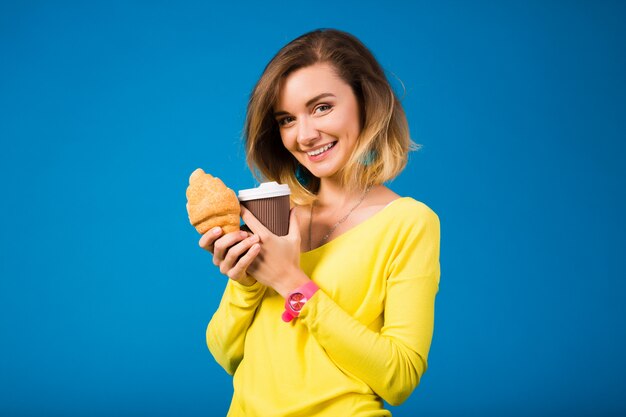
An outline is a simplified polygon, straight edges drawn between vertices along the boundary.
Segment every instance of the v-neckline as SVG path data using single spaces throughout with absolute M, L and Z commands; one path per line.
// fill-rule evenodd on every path
M 321 245 L 307 251 L 301 252 L 301 255 L 306 255 L 314 253 L 320 249 L 325 248 L 337 241 L 342 239 L 346 236 L 351 234 L 355 231 L 361 228 L 362 225 L 366 224 L 371 221 L 378 217 L 383 213 L 387 211 L 388 208 L 398 201 L 408 199 L 411 197 L 400 197 L 393 200 L 386 205 L 381 209 L 366 219 L 350 228 L 339 235 Z

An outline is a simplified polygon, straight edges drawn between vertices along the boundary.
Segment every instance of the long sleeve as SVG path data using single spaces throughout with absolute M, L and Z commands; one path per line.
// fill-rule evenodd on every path
M 439 218 L 425 204 L 404 196 L 338 237 L 315 249 L 301 254 L 300 267 L 321 289 L 306 303 L 299 317 L 286 324 L 280 319 L 284 309 L 284 298 L 269 287 L 228 288 L 207 332 L 209 346 L 218 362 L 233 375 L 234 395 L 229 413 L 230 417 L 283 417 L 301 415 L 320 417 L 351 416 L 355 417 L 392 416 L 384 407 L 383 400 L 395 406 L 403 402 L 418 384 L 426 368 L 433 330 L 435 296 L 439 282 Z
M 433 333 L 435 296 L 438 290 L 440 272 L 439 263 L 439 243 L 440 239 L 439 218 L 430 209 L 421 211 L 418 223 L 413 225 L 403 234 L 397 235 L 393 244 L 389 244 L 390 261 L 386 268 L 388 275 L 385 280 L 384 319 L 382 327 L 379 331 L 354 318 L 323 291 L 319 291 L 305 306 L 299 318 L 308 328 L 310 332 L 339 368 L 365 382 L 377 394 L 393 406 L 404 402 L 418 384 L 427 367 L 427 358 Z
M 243 358 L 245 336 L 254 317 L 257 308 L 267 288 L 258 282 L 248 287 L 229 279 L 218 308 L 207 326 L 206 337 L 207 346 L 217 362 L 232 376 Z

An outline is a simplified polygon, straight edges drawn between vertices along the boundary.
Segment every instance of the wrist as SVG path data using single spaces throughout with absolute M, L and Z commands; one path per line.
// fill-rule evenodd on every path
M 286 299 L 291 292 L 300 287 L 306 284 L 311 281 L 307 275 L 303 271 L 298 268 L 293 271 L 292 273 L 288 274 L 289 278 L 285 280 L 278 285 L 274 288 L 282 297 Z
M 253 285 L 258 281 L 251 276 L 247 274 L 242 278 L 238 280 L 233 280 L 246 287 L 248 287 Z
M 315 282 L 310 279 L 308 282 L 289 293 L 285 301 L 285 309 L 282 315 L 282 320 L 285 322 L 289 322 L 300 315 L 301 312 L 305 305 L 319 289 Z

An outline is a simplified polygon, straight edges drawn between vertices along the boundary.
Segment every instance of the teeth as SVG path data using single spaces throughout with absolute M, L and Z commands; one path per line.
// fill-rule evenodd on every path
M 335 143 L 329 143 L 323 147 L 314 151 L 308 152 L 306 153 L 310 156 L 315 156 L 320 154 L 326 151 L 331 148 L 334 144 Z

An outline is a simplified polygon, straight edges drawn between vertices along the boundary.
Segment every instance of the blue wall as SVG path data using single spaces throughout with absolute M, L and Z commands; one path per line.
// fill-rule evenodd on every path
M 185 197 L 188 175 L 201 166 L 238 190 L 255 184 L 246 168 L 240 138 L 248 94 L 267 61 L 285 42 L 316 27 L 336 27 L 356 34 L 373 50 L 385 68 L 407 87 L 403 100 L 415 141 L 424 145 L 390 188 L 428 203 L 440 216 L 442 226 L 442 273 L 429 371 L 406 404 L 393 409 L 394 416 L 626 415 L 625 276 L 624 272 L 626 172 L 624 168 L 626 104 L 626 8 L 623 2 L 394 2 L 314 3 L 282 2 L 242 4 L 238 2 L 110 2 L 106 3 L 1 2 L 0 8 L 0 334 L 0 415 L 189 416 L 225 415 L 232 391 L 231 378 L 214 362 L 204 343 L 204 331 L 226 283 L 197 244 L 199 237 L 186 218 Z

